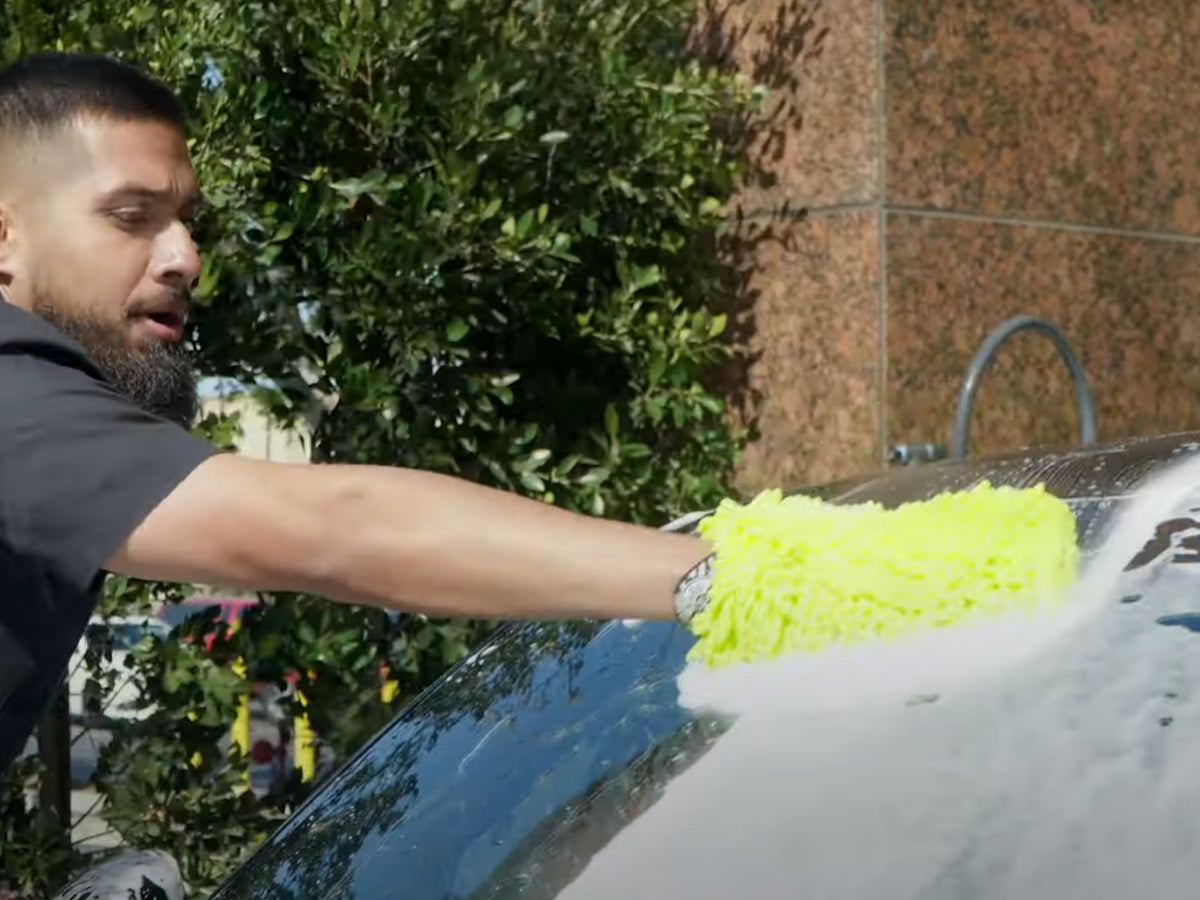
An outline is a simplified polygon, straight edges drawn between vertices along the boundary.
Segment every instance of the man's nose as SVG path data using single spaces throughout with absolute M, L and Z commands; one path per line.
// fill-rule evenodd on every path
M 152 267 L 154 277 L 158 281 L 169 284 L 178 289 L 192 289 L 200 276 L 202 264 L 198 251 L 189 231 L 182 223 L 176 223 L 161 235 L 156 243 Z

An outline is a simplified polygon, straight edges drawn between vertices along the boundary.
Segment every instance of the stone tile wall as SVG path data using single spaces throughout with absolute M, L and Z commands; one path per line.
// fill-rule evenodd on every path
M 1062 329 L 1082 360 L 1095 396 L 1101 440 L 1200 428 L 1200 70 L 1189 49 L 1200 45 L 1200 17 L 1189 0 L 1133 4 L 1108 0 L 727 0 L 718 19 L 741 67 L 774 88 L 758 159 L 773 178 L 747 186 L 738 201 L 746 220 L 770 224 L 778 239 L 758 245 L 752 279 L 749 383 L 760 395 L 753 411 L 759 435 L 742 460 L 742 490 L 813 483 L 881 468 L 896 443 L 934 441 L 950 446 L 955 403 L 971 357 L 989 332 L 1013 314 L 1044 316 Z M 971 421 L 971 454 L 1075 442 L 1079 425 L 1068 372 L 1045 337 L 1023 332 L 1002 347 L 983 379 Z M 807 211 L 799 222 L 778 215 L 788 207 Z

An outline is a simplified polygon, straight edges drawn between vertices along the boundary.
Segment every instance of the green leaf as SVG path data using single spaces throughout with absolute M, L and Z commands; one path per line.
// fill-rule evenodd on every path
M 633 283 L 634 287 L 639 289 L 651 286 L 658 283 L 662 280 L 662 272 L 656 264 L 651 266 L 639 267 L 634 268 Z
M 605 408 L 605 428 L 606 432 L 611 439 L 615 440 L 619 431 L 619 415 L 614 405 L 610 404 Z
M 608 469 L 601 467 L 595 467 L 585 474 L 576 480 L 576 484 L 582 487 L 591 487 L 596 486 L 608 480 L 611 474 Z
M 522 472 L 519 477 L 522 485 L 532 492 L 540 494 L 545 491 L 545 483 L 543 479 L 535 473 L 529 472 Z
M 571 454 L 565 458 L 554 468 L 555 476 L 561 478 L 566 478 L 582 460 L 581 456 L 577 454 Z
M 446 325 L 446 337 L 451 343 L 456 343 L 462 340 L 470 330 L 468 324 L 464 321 L 460 319 L 455 319 Z
M 569 133 L 559 130 L 554 130 L 542 134 L 539 139 L 542 144 L 553 145 L 561 144 L 569 138 Z
M 660 356 L 656 356 L 651 361 L 647 370 L 648 380 L 650 385 L 657 385 L 661 380 L 665 372 L 666 366 L 666 359 Z

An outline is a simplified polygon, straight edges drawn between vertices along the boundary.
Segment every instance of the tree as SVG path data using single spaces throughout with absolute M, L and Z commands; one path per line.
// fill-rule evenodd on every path
M 340 0 L 187 0 L 165 5 L 143 0 L 10 0 L 0 12 L 5 57 L 53 47 L 113 53 L 143 64 L 177 89 L 194 117 L 193 154 L 209 204 L 196 227 L 205 262 L 194 338 L 202 372 L 262 385 L 275 415 L 312 424 L 314 459 L 397 464 L 448 473 L 594 514 L 652 523 L 723 498 L 743 435 L 732 429 L 708 374 L 729 357 L 723 313 L 736 278 L 714 246 L 746 152 L 737 124 L 755 101 L 749 84 L 688 55 L 687 40 L 698 5 L 688 0 Z M 378 697 L 379 662 L 400 681 L 399 704 L 427 685 L 491 630 L 487 624 L 400 617 L 291 596 L 275 598 L 214 656 L 171 640 L 139 662 L 155 714 L 116 736 L 101 768 L 113 824 L 134 844 L 169 845 L 195 887 L 211 885 L 292 806 L 295 795 L 259 805 L 236 795 L 236 763 L 214 750 L 242 681 L 223 666 L 236 653 L 254 661 L 260 678 L 299 670 L 317 730 L 344 756 L 395 710 Z M 147 603 L 163 586 L 122 584 L 112 604 Z

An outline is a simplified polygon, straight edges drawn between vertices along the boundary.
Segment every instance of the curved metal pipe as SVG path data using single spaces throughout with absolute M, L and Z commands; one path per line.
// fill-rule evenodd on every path
M 1034 316 L 1019 315 L 1003 323 L 991 332 L 974 356 L 965 381 L 960 391 L 953 432 L 952 458 L 966 457 L 970 415 L 980 380 L 995 353 L 1003 342 L 1017 332 L 1027 329 L 1041 332 L 1052 340 L 1073 377 L 1076 402 L 1079 414 L 1082 446 L 1093 446 L 1096 440 L 1096 417 L 1093 399 L 1084 370 L 1064 334 L 1052 323 Z

